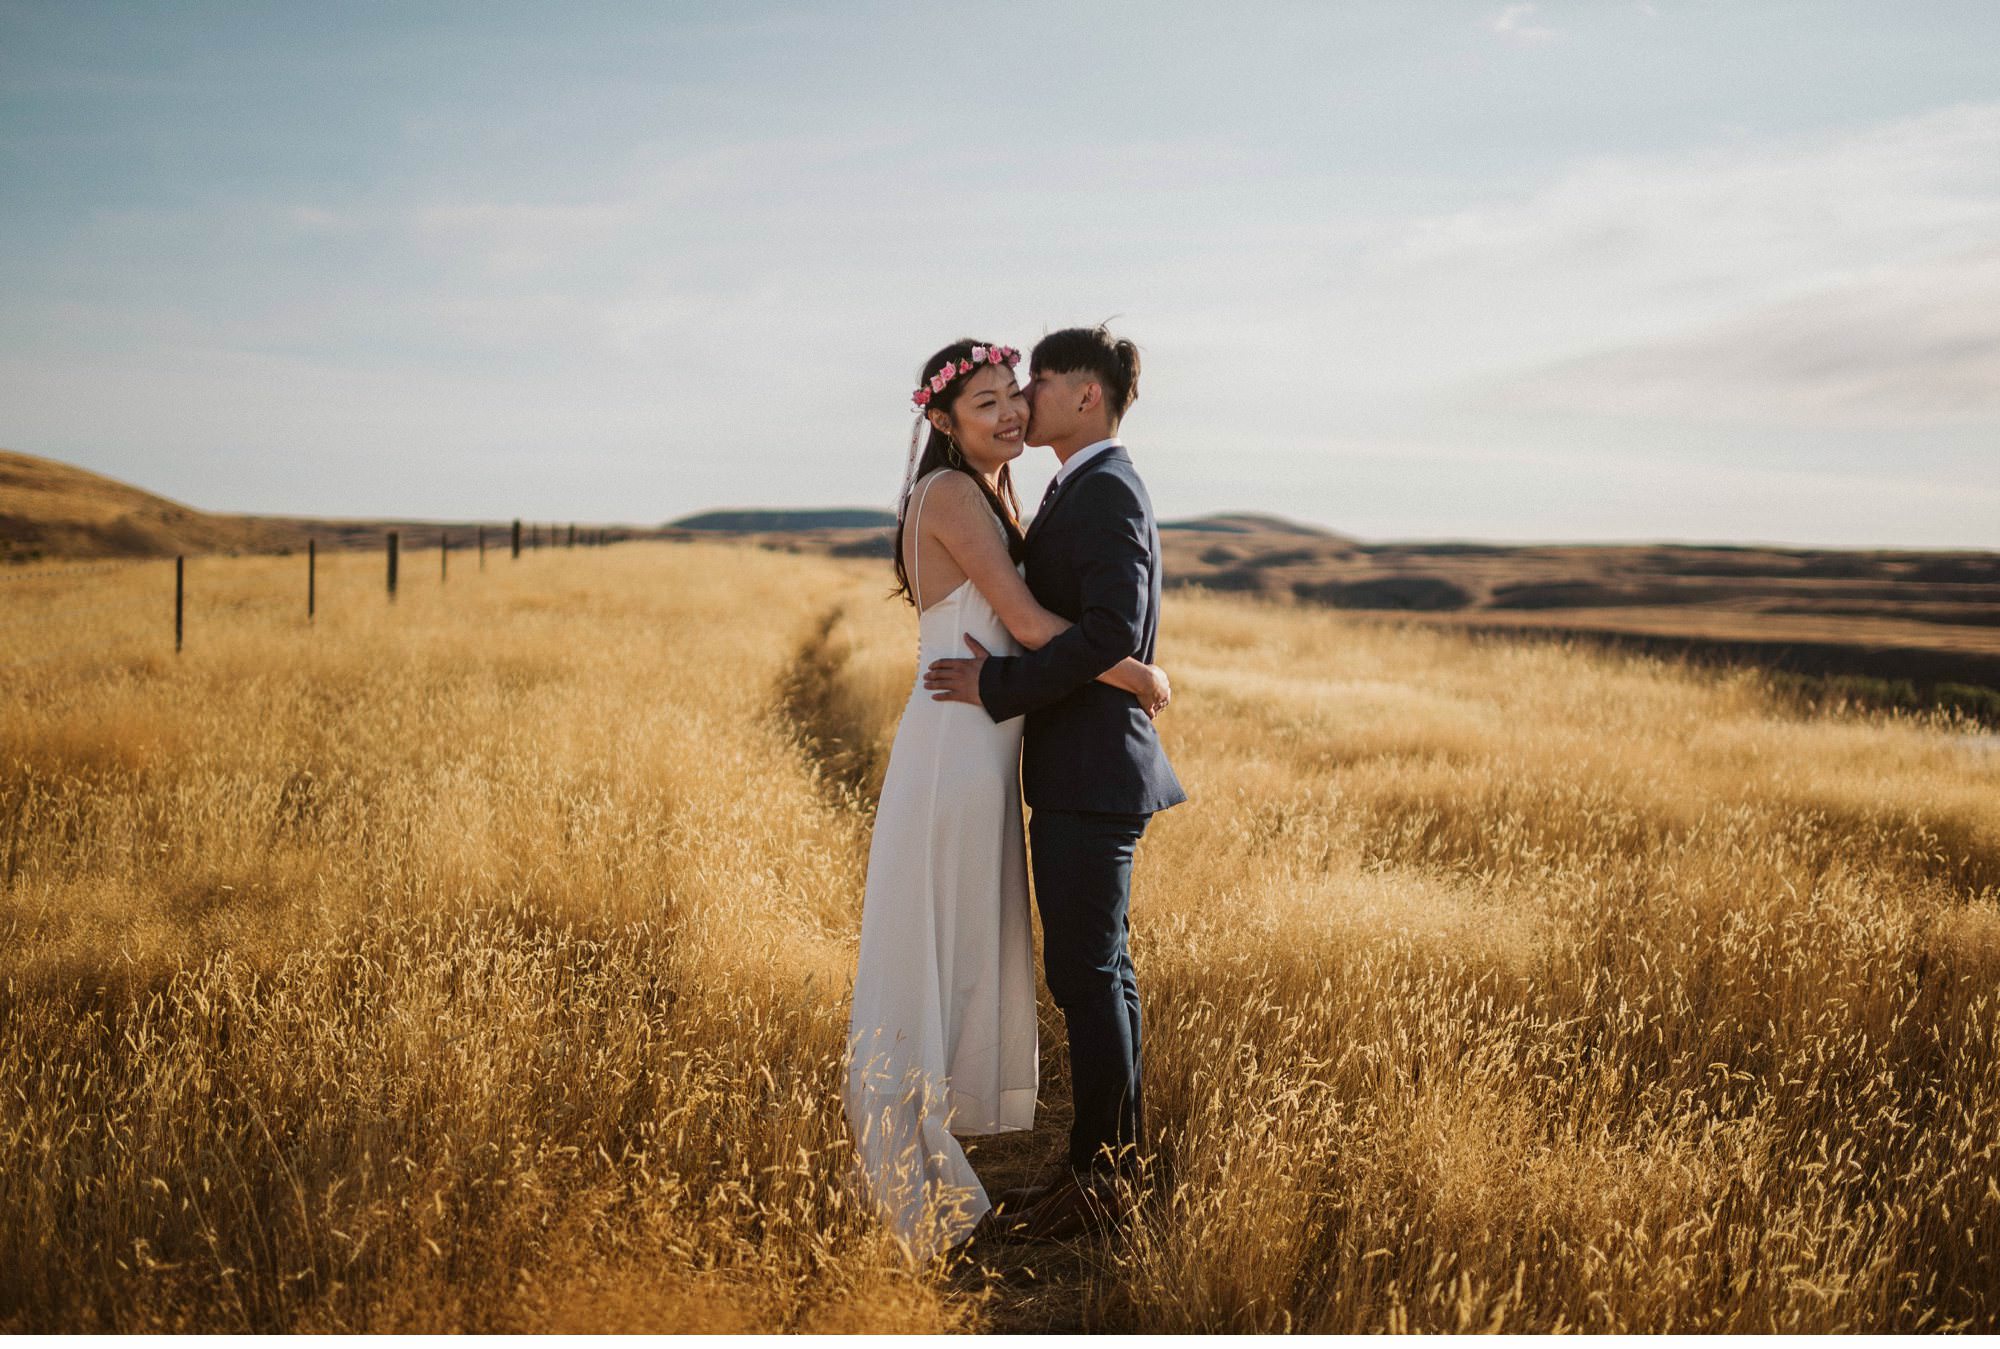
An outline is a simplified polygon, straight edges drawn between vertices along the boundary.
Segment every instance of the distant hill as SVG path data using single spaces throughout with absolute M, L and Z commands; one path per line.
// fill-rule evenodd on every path
M 283 524 L 246 517 L 211 514 L 71 465 L 9 450 L 0 450 L 0 559 L 26 560 L 41 557 L 143 557 L 175 554 L 274 550 L 288 545 L 291 531 Z
M 1331 530 L 1270 515 L 1251 513 L 1218 513 L 1184 520 L 1164 521 L 1158 527 L 1163 531 L 1241 535 L 1292 536 L 1330 540 L 1349 544 L 1352 540 Z
M 738 534 L 769 533 L 828 529 L 883 528 L 894 526 L 896 519 L 893 512 L 875 509 L 829 509 L 715 510 L 684 517 L 668 523 L 668 529 Z
M 1393 616 L 1516 636 L 1576 638 L 1738 659 L 1785 670 L 1947 690 L 1969 686 L 2000 690 L 2000 554 L 1974 551 L 1852 550 L 1711 545 L 1505 545 L 1453 542 L 1364 543 L 1325 528 L 1254 513 L 1218 513 L 1161 523 L 1166 583 Z M 475 545 L 507 547 L 512 524 L 253 516 L 208 513 L 74 466 L 0 449 L 0 561 L 303 551 L 308 538 L 327 548 L 380 548 L 387 531 L 398 530 L 404 549 Z M 757 548 L 880 560 L 890 555 L 894 514 L 884 509 L 716 509 L 650 529 L 584 529 L 580 538 L 730 541 Z M 524 547 L 562 546 L 571 541 L 570 526 L 528 522 Z
M 453 522 L 242 515 L 206 512 L 70 464 L 14 451 L 0 449 L 0 564 L 48 559 L 133 558 L 303 551 L 310 539 L 321 549 L 380 548 L 387 531 L 399 531 L 404 548 L 433 548 L 446 538 L 456 547 L 471 545 L 483 527 L 490 545 L 506 546 L 510 522 Z M 523 537 L 536 545 L 566 542 L 566 526 L 535 522 Z M 614 537 L 633 537 L 635 530 L 617 529 Z

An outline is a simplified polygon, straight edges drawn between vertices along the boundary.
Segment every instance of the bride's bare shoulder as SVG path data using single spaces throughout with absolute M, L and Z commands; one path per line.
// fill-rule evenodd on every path
M 980 489 L 966 474 L 948 468 L 938 470 L 920 483 L 917 490 L 924 494 L 925 526 L 934 524 L 940 532 L 962 527 L 978 518 L 975 513 L 988 510 Z

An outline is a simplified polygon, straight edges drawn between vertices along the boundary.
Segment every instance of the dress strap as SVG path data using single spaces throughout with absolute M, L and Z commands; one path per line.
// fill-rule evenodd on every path
M 925 607 L 921 592 L 920 558 L 921 548 L 921 514 L 924 502 L 931 487 L 945 470 L 937 470 L 930 475 L 920 484 L 921 490 L 918 494 L 911 527 L 910 552 L 913 593 L 920 615 Z

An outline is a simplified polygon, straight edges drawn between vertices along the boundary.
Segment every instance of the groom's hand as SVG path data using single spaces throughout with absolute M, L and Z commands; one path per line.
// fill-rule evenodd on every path
M 979 694 L 980 672 L 990 653 L 974 638 L 967 634 L 965 641 L 976 654 L 971 658 L 953 658 L 936 661 L 926 670 L 923 686 L 933 691 L 933 701 L 953 701 L 982 706 Z

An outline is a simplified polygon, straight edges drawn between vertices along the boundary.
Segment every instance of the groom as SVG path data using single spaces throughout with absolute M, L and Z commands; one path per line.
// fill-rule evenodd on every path
M 996 723 L 1025 714 L 1021 778 L 1028 807 L 1034 889 L 1043 929 L 1046 980 L 1067 1026 L 1074 1106 L 1068 1177 L 1040 1195 L 1025 1220 L 1028 1237 L 1069 1237 L 1115 1208 L 1113 1178 L 1135 1168 L 1143 1138 L 1140 1001 L 1127 941 L 1127 914 L 1133 853 L 1153 813 L 1186 800 L 1147 713 L 1133 695 L 1093 681 L 1127 656 L 1153 661 L 1161 596 L 1160 545 L 1149 496 L 1116 432 L 1138 391 L 1139 351 L 1101 327 L 1065 329 L 1046 336 L 1030 354 L 1028 443 L 1052 448 L 1061 464 L 1026 534 L 1026 581 L 1038 602 L 1074 624 L 1038 650 L 1014 657 L 993 657 L 968 637 L 975 658 L 937 661 L 924 680 L 940 699 L 980 705 Z

